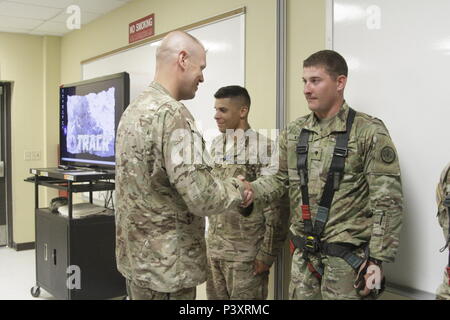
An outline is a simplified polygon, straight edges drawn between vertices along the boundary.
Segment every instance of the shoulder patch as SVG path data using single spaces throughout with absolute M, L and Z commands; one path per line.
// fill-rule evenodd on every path
M 385 163 L 389 164 L 395 161 L 396 157 L 396 154 L 393 148 L 389 146 L 386 146 L 382 148 L 381 153 L 381 158 Z

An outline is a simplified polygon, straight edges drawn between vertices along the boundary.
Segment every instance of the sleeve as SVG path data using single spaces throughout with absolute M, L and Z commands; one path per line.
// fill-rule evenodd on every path
M 264 213 L 266 227 L 263 242 L 255 258 L 265 263 L 266 265 L 271 266 L 275 260 L 277 255 L 283 246 L 287 236 L 290 211 L 288 194 L 286 193 L 281 200 L 265 208 Z
M 193 119 L 188 118 L 178 111 L 173 114 L 166 114 L 164 121 L 164 132 L 162 136 L 162 143 L 165 168 L 170 182 L 181 196 L 191 213 L 200 216 L 205 216 L 213 214 L 219 214 L 231 210 L 236 210 L 242 201 L 242 197 L 244 190 L 243 184 L 238 179 L 232 178 L 220 181 L 211 174 L 212 166 L 211 158 L 205 147 L 204 141 L 201 135 L 196 128 Z
M 437 215 L 439 223 L 443 230 L 445 239 L 449 241 L 449 225 L 450 213 L 446 211 L 448 210 L 444 204 L 444 202 L 446 199 L 446 193 L 444 187 L 447 181 L 446 180 L 447 173 L 450 169 L 450 163 L 442 174 L 439 182 L 437 186 L 436 196 L 438 211 Z
M 223 144 L 224 137 L 221 135 L 215 138 L 214 138 L 211 144 L 210 151 L 211 158 L 213 162 L 213 164 L 220 164 L 224 161 L 222 159 L 223 157 L 223 152 L 221 149 L 221 147 Z
M 373 221 L 372 232 L 369 246 L 371 257 L 386 262 L 393 262 L 397 253 L 399 245 L 399 236 L 402 224 L 403 208 L 403 197 L 399 161 L 397 152 L 387 130 L 382 124 L 370 138 L 368 144 L 368 151 L 365 158 L 365 172 L 369 187 L 369 204 L 371 209 Z
M 289 181 L 288 180 L 287 148 L 287 133 L 285 129 L 278 138 L 278 144 L 275 145 L 275 149 L 271 156 L 271 162 L 268 167 L 264 168 L 261 173 L 262 176 L 255 181 L 251 183 L 254 193 L 255 201 L 259 206 L 264 207 L 275 201 L 279 201 L 286 193 Z

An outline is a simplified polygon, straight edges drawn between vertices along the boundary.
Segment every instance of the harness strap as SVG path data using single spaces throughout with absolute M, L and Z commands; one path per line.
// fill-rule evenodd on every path
M 306 130 L 302 130 L 300 134 L 299 141 L 296 148 L 297 154 L 297 168 L 300 178 L 300 184 L 302 200 L 301 210 L 302 214 L 302 218 L 304 222 L 304 226 L 305 230 L 308 234 L 313 232 L 313 228 L 309 204 L 308 178 L 307 166 L 308 148 L 308 143 L 309 139 L 310 131 Z
M 356 113 L 353 109 L 349 108 L 349 111 L 346 123 L 346 131 L 336 133 L 336 143 L 330 168 L 327 177 L 327 179 L 322 197 L 318 207 L 318 210 L 314 224 L 312 222 L 309 204 L 308 179 L 307 161 L 309 148 L 308 143 L 311 132 L 306 129 L 302 129 L 296 149 L 297 155 L 297 168 L 300 179 L 300 185 L 302 200 L 301 212 L 304 223 L 304 230 L 306 234 L 318 237 L 323 233 L 325 226 L 327 222 L 335 191 L 339 189 L 339 185 L 342 178 L 345 166 L 345 159 L 348 154 L 348 141 Z
M 360 267 L 365 260 L 353 253 L 357 248 L 356 246 L 350 244 L 342 243 L 331 243 L 321 242 L 319 248 L 317 248 L 318 251 L 326 255 L 341 258 L 345 261 L 354 269 L 358 271 Z M 308 246 L 309 242 L 307 237 L 296 236 L 290 233 L 290 242 L 291 248 L 297 248 L 303 252 L 308 251 Z M 365 256 L 369 257 L 368 256 L 368 245 L 365 250 Z
M 321 280 L 323 276 L 323 272 L 324 272 L 323 268 L 316 268 L 311 262 L 307 262 L 307 267 L 310 272 L 319 280 Z
M 301 211 L 304 224 L 305 239 L 301 238 L 291 242 L 295 247 L 303 249 L 303 257 L 308 263 L 308 268 L 316 270 L 313 274 L 320 273 L 310 262 L 309 253 L 323 252 L 326 254 L 340 257 L 350 264 L 353 268 L 362 264 L 362 260 L 347 249 L 334 245 L 324 246 L 320 241 L 320 237 L 324 230 L 327 222 L 335 191 L 339 189 L 339 185 L 344 173 L 345 163 L 345 159 L 348 154 L 348 143 L 356 112 L 350 107 L 346 123 L 346 132 L 336 132 L 336 143 L 323 194 L 319 204 L 314 225 L 312 222 L 309 200 L 307 163 L 308 157 L 310 131 L 306 129 L 302 129 L 296 149 L 297 157 L 297 168 L 300 179 L 300 187 L 302 199 Z M 330 249 L 324 249 L 325 247 Z
M 355 249 L 355 246 L 343 243 L 342 244 L 334 243 L 323 243 L 322 246 L 324 254 L 335 257 L 339 257 L 346 261 L 352 268 L 358 271 L 360 267 L 366 259 L 361 258 L 353 253 Z M 367 252 L 368 246 L 366 249 L 366 256 L 368 256 L 368 250 Z
M 349 108 L 349 111 L 346 123 L 346 131 L 342 133 L 336 133 L 336 144 L 334 149 L 333 156 L 329 172 L 328 171 L 327 179 L 322 197 L 319 205 L 316 219 L 313 231 L 314 235 L 320 236 L 323 232 L 329 216 L 329 211 L 331 207 L 335 191 L 339 189 L 339 185 L 344 173 L 345 164 L 345 160 L 348 154 L 348 143 L 352 127 L 356 113 L 353 109 Z

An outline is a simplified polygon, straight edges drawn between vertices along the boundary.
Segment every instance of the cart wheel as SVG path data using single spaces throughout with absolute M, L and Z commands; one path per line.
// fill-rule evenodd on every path
M 39 286 L 35 286 L 31 288 L 31 295 L 36 298 L 40 296 L 40 288 Z

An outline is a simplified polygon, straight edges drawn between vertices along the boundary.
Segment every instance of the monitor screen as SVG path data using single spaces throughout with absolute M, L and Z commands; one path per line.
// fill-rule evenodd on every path
M 60 163 L 64 165 L 113 168 L 115 164 L 115 134 L 121 115 L 129 103 L 129 74 L 125 72 L 70 84 L 62 85 L 60 89 Z

